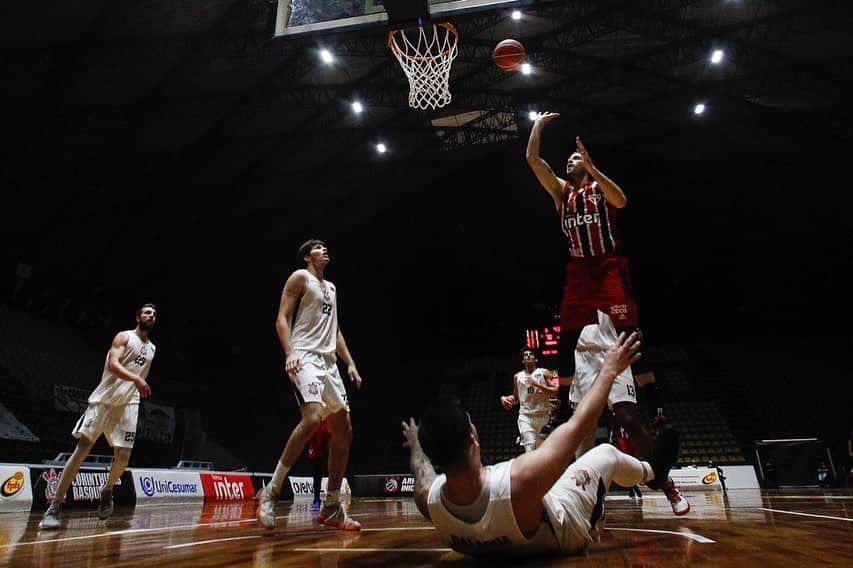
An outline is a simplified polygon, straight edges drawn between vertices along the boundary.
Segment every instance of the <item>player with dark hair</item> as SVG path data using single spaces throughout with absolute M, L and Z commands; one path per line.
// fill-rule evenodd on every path
M 624 332 L 609 349 L 593 387 L 576 409 L 572 418 L 554 431 L 539 448 L 509 461 L 486 467 L 482 465 L 478 431 L 459 400 L 441 400 L 428 409 L 417 426 L 413 419 L 403 423 L 404 445 L 410 448 L 410 467 L 415 477 L 415 503 L 423 515 L 433 523 L 442 542 L 461 553 L 477 555 L 571 554 L 581 552 L 596 539 L 604 518 L 604 496 L 611 482 L 628 487 L 666 476 L 678 452 L 678 439 L 665 431 L 658 437 L 654 454 L 648 461 L 641 461 L 606 443 L 594 448 L 570 465 L 574 451 L 596 424 L 615 379 L 628 365 L 639 357 L 637 333 L 626 338 Z M 437 476 L 433 463 L 445 472 Z
M 146 303 L 136 311 L 136 328 L 116 333 L 107 355 L 101 381 L 88 399 L 88 407 L 77 423 L 72 434 L 79 442 L 62 471 L 55 496 L 39 524 L 39 528 L 49 530 L 60 528 L 61 507 L 76 475 L 97 440 L 102 434 L 114 450 L 114 456 L 106 482 L 101 489 L 98 517 L 103 520 L 111 516 L 114 508 L 113 487 L 127 467 L 135 440 L 140 400 L 149 396 L 151 392 L 147 379 L 156 348 L 149 336 L 157 317 L 157 307 L 151 303 Z
M 590 387 L 596 373 L 576 373 L 576 352 L 578 360 L 597 355 L 584 347 L 583 334 L 596 335 L 601 313 L 611 321 L 618 331 L 638 331 L 637 307 L 630 279 L 627 259 L 623 254 L 623 246 L 616 222 L 618 211 L 627 205 L 627 199 L 622 189 L 594 165 L 580 137 L 576 138 L 577 149 L 567 159 L 565 180 L 557 176 L 540 154 L 541 135 L 545 126 L 560 115 L 547 112 L 538 116 L 533 125 L 526 150 L 526 160 L 540 183 L 551 197 L 560 219 L 562 229 L 567 238 L 571 257 L 566 267 L 565 280 L 560 316 L 561 331 L 558 348 L 559 398 L 561 402 L 552 424 L 544 430 L 545 436 L 556 425 L 568 417 L 567 397 L 575 407 Z M 628 434 L 643 456 L 649 456 L 653 446 L 652 437 L 639 413 L 635 380 L 630 369 L 616 383 L 607 400 L 617 422 Z M 666 493 L 675 515 L 685 514 L 690 506 L 672 482 L 667 484 Z M 643 382 L 652 397 L 656 388 L 647 370 Z M 592 447 L 595 441 L 592 435 L 579 448 L 578 455 Z
M 259 492 L 256 516 L 262 526 L 272 529 L 275 525 L 275 505 L 285 478 L 321 422 L 327 421 L 331 434 L 328 463 L 328 480 L 325 500 L 317 518 L 320 523 L 343 530 L 360 530 L 361 525 L 349 516 L 340 500 L 340 490 L 349 455 L 352 433 L 347 393 L 337 367 L 337 355 L 346 363 L 349 378 L 359 389 L 362 381 L 338 323 L 337 314 L 337 291 L 335 285 L 323 277 L 330 259 L 327 247 L 321 240 L 311 239 L 300 246 L 299 250 L 307 268 L 294 271 L 285 283 L 276 320 L 276 330 L 286 358 L 285 370 L 294 387 L 301 414 L 300 421 L 291 434 L 275 469 L 271 482 Z
M 526 452 L 530 452 L 541 444 L 542 439 L 539 435 L 540 430 L 547 424 L 551 408 L 550 397 L 557 394 L 557 386 L 552 383 L 552 375 L 550 371 L 536 366 L 536 356 L 532 349 L 523 349 L 522 354 L 523 369 L 513 375 L 513 394 L 499 397 L 503 408 L 508 411 L 517 406 L 519 407 L 518 426 L 521 444 Z

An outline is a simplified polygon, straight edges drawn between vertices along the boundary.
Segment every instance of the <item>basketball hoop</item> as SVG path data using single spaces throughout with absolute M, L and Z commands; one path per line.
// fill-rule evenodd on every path
M 426 27 L 419 24 L 417 31 L 401 29 L 390 31 L 388 38 L 388 46 L 397 58 L 407 77 L 410 85 L 409 100 L 410 107 L 424 110 L 440 108 L 450 103 L 449 78 L 451 65 L 458 53 L 458 32 L 451 23 L 438 23 Z

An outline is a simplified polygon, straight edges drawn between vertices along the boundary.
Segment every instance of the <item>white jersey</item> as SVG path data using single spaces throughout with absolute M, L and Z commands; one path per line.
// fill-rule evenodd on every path
M 576 369 L 570 392 L 570 400 L 575 404 L 580 403 L 584 396 L 591 390 L 598 375 L 604 363 L 607 353 L 611 346 L 616 344 L 618 337 L 616 330 L 609 316 L 601 311 L 597 310 L 598 324 L 592 324 L 585 326 L 582 330 L 576 345 L 575 356 Z M 625 402 L 637 403 L 633 374 L 629 365 L 615 380 L 608 395 L 608 407 L 612 409 L 614 404 Z
M 109 353 L 108 353 L 100 383 L 92 393 L 87 401 L 91 404 L 100 403 L 111 405 L 123 405 L 140 402 L 139 392 L 133 382 L 120 378 L 111 372 L 109 368 Z M 129 338 L 123 354 L 119 357 L 119 363 L 130 372 L 138 375 L 144 379 L 147 378 L 156 349 L 155 345 L 149 340 L 144 340 L 133 330 L 121 331 Z
M 323 354 L 334 354 L 336 350 L 337 318 L 336 297 L 336 289 L 334 284 L 327 280 L 320 281 L 309 270 L 302 270 L 307 279 L 306 290 L 300 301 L 292 334 L 292 338 L 294 351 L 302 351 Z
M 471 523 L 459 519 L 449 512 L 440 498 L 447 479 L 445 475 L 438 476 L 431 486 L 428 497 L 428 505 L 430 517 L 442 542 L 459 552 L 472 555 L 489 554 L 538 554 L 563 551 L 550 525 L 546 521 L 541 522 L 534 535 L 530 538 L 525 537 L 518 527 L 512 507 L 510 489 L 510 475 L 512 460 L 486 467 L 489 501 L 485 512 L 479 521 Z
M 550 406 L 549 395 L 535 383 L 540 383 L 551 384 L 551 374 L 547 369 L 537 368 L 530 374 L 523 370 L 518 372 L 513 376 L 516 383 L 519 401 L 519 413 L 529 415 L 546 414 L 550 412 Z

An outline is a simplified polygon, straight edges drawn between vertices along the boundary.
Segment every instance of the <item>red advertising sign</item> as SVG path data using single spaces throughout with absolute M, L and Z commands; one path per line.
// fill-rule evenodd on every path
M 253 499 L 255 493 L 250 475 L 238 473 L 200 473 L 206 501 L 236 501 L 249 500 Z

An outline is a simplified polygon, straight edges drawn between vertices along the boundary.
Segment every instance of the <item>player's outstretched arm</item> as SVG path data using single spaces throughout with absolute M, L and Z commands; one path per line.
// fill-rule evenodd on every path
M 538 449 L 520 456 L 513 462 L 511 471 L 512 503 L 521 526 L 524 519 L 538 519 L 541 514 L 541 499 L 565 471 L 581 442 L 595 427 L 606 402 L 613 383 L 617 376 L 639 358 L 640 343 L 636 332 L 626 338 L 624 332 L 610 349 L 592 388 L 584 398 L 569 421 L 553 431 Z
M 402 433 L 405 440 L 403 446 L 410 449 L 410 469 L 415 477 L 415 503 L 422 515 L 429 520 L 431 520 L 428 507 L 428 497 L 431 486 L 436 477 L 436 473 L 429 459 L 424 453 L 419 443 L 417 435 L 417 425 L 412 417 L 408 422 L 402 421 Z
M 554 113 L 546 112 L 539 115 L 534 124 L 530 134 L 526 151 L 526 160 L 536 176 L 539 182 L 552 198 L 558 211 L 560 210 L 564 181 L 555 175 L 548 163 L 540 157 L 540 147 L 542 130 L 546 124 L 559 117 L 559 113 Z

